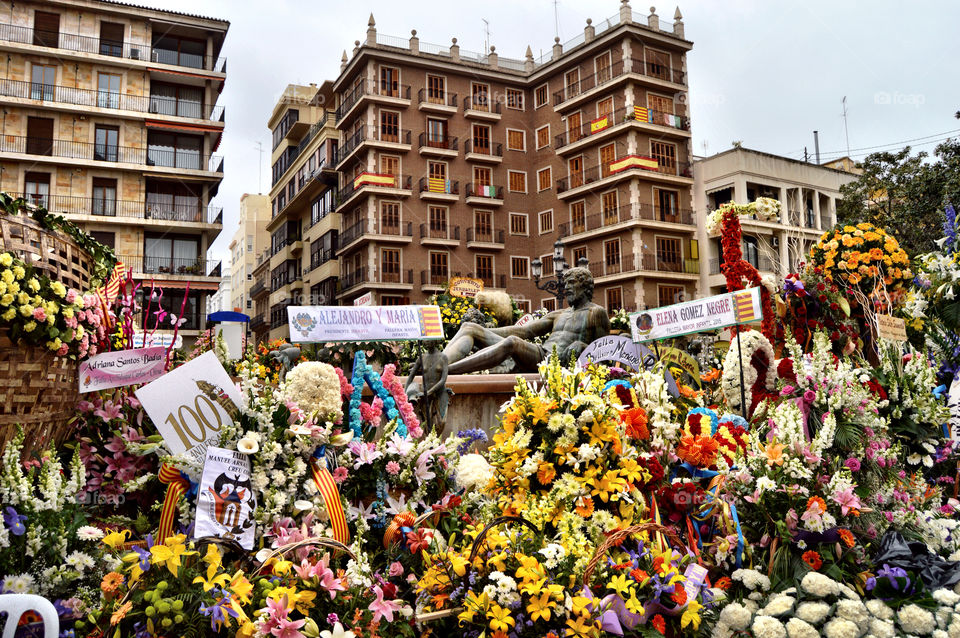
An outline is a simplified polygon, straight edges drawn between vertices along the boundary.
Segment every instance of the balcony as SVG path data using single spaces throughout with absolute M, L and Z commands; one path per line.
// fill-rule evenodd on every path
M 28 27 L 4 23 L 0 23 L 0 42 L 47 47 L 73 52 L 99 55 L 130 60 L 148 60 L 155 63 L 174 65 L 220 73 L 226 73 L 226 58 L 185 53 L 141 43 L 123 43 L 95 37 L 39 30 Z
M 341 287 L 341 291 L 345 291 L 351 288 L 361 285 L 375 285 L 379 287 L 396 287 L 410 288 L 413 284 L 413 269 L 397 270 L 390 272 L 370 272 L 369 269 L 361 269 L 343 274 L 340 279 Z
M 440 178 L 433 178 L 423 177 L 419 179 L 418 190 L 421 199 L 437 200 L 442 201 L 459 201 L 459 182 L 456 180 L 447 180 Z
M 466 187 L 466 204 L 495 205 L 499 206 L 503 204 L 503 186 L 481 185 L 468 183 Z
M 410 102 L 411 89 L 409 85 L 399 85 L 395 83 L 388 83 L 382 84 L 374 79 L 363 82 L 346 94 L 342 96 L 340 105 L 335 112 L 337 123 L 340 124 L 365 97 L 382 103 L 409 106 Z
M 143 201 L 49 195 L 40 197 L 24 193 L 9 193 L 14 197 L 22 197 L 46 208 L 50 211 L 58 214 L 85 215 L 108 218 L 127 218 L 148 219 L 181 223 L 204 223 L 222 225 L 222 207 L 204 207 L 179 205 L 173 204 L 169 205 L 147 204 Z
M 467 96 L 463 102 L 463 112 L 465 117 L 469 118 L 493 121 L 498 121 L 502 118 L 501 111 L 501 104 L 496 101 L 491 101 L 487 96 Z
M 0 97 L 32 100 L 92 108 L 107 109 L 113 111 L 128 111 L 148 114 L 180 117 L 220 122 L 224 121 L 224 107 L 183 101 L 172 98 L 148 95 L 133 95 L 104 91 L 5 79 L 0 81 Z
M 425 245 L 455 247 L 459 246 L 460 242 L 460 227 L 447 225 L 440 226 L 436 225 L 424 223 L 420 225 L 420 244 Z
M 331 248 L 329 249 L 323 250 L 311 253 L 310 258 L 310 264 L 306 272 L 311 272 L 331 261 L 336 259 L 336 248 Z
M 627 66 L 621 59 L 609 67 L 567 85 L 560 91 L 554 92 L 553 101 L 555 109 L 562 110 L 580 103 L 599 93 L 600 88 L 611 84 L 615 81 L 630 74 L 639 75 L 659 82 L 667 82 L 676 85 L 684 86 L 686 81 L 685 74 L 682 70 L 662 64 L 640 60 L 633 60 Z
M 503 249 L 505 245 L 505 231 L 501 229 L 499 230 L 494 229 L 480 230 L 472 227 L 467 229 L 466 238 L 468 248 L 495 249 Z
M 320 132 L 326 126 L 334 126 L 333 112 L 325 111 L 318 121 L 312 125 L 309 131 L 296 147 L 288 146 L 273 167 L 271 187 L 283 179 L 288 170 L 294 165 L 295 161 L 303 152 L 310 143 Z M 315 171 L 315 175 L 323 178 L 331 175 L 335 176 L 334 168 L 335 160 L 335 155 L 329 165 L 325 158 L 321 158 L 320 164 Z
M 338 253 L 342 254 L 352 243 L 362 238 L 374 238 L 381 242 L 398 241 L 404 243 L 412 243 L 413 233 L 413 222 L 398 222 L 394 224 L 385 224 L 380 220 L 376 220 L 372 226 L 369 220 L 364 219 L 350 225 L 340 233 Z
M 779 269 L 779 263 L 767 257 L 760 256 L 754 260 L 747 259 L 747 262 L 754 266 L 760 272 L 778 273 Z M 717 275 L 722 273 L 721 267 L 722 263 L 721 258 L 713 258 L 709 260 L 709 275 Z
M 338 190 L 337 209 L 346 206 L 354 197 L 362 192 L 368 192 L 373 189 L 382 191 L 386 194 L 397 196 L 412 196 L 412 177 L 408 175 L 397 176 L 368 173 L 362 173 L 355 178 L 349 181 Z
M 0 152 L 74 159 L 84 161 L 94 161 L 137 165 L 139 170 L 142 166 L 163 167 L 219 173 L 223 173 L 223 157 L 215 155 L 202 155 L 198 152 L 176 149 L 162 149 L 157 147 L 141 148 L 44 138 L 5 135 L 0 138 Z
M 253 286 L 250 288 L 249 294 L 252 299 L 257 299 L 265 296 L 270 293 L 270 288 L 266 284 L 265 279 L 257 279 Z
M 368 144 L 376 147 L 402 151 L 408 151 L 411 147 L 411 130 L 404 130 L 388 132 L 376 127 L 365 127 L 359 129 L 342 142 L 338 148 L 334 157 L 334 165 L 339 168 L 356 152 Z
M 470 161 L 500 163 L 503 161 L 503 153 L 502 144 L 476 145 L 472 139 L 468 139 L 465 144 L 465 160 Z
M 654 159 L 640 156 L 625 156 L 617 159 L 603 166 L 592 165 L 589 169 L 575 173 L 557 180 L 557 195 L 566 193 L 561 199 L 568 198 L 575 194 L 610 185 L 628 177 L 645 174 L 655 174 L 688 180 L 692 179 L 692 165 L 688 162 L 673 162 L 669 164 L 661 164 Z M 689 184 L 689 181 L 681 181 L 675 178 L 672 182 Z
M 221 262 L 203 259 L 199 257 L 195 258 L 180 258 L 153 256 L 127 256 L 121 255 L 117 258 L 135 273 L 141 275 L 148 275 L 155 274 L 176 277 L 209 277 L 220 278 Z
M 555 147 L 558 152 L 562 149 L 567 152 L 610 137 L 615 130 L 624 125 L 635 125 L 664 127 L 678 131 L 689 132 L 690 123 L 687 117 L 640 107 L 631 107 L 630 109 L 622 108 L 616 110 L 612 113 L 587 123 L 578 128 L 572 129 L 555 136 Z
M 435 272 L 431 270 L 423 270 L 420 272 L 421 278 L 421 286 L 428 286 L 436 288 L 442 288 L 449 282 L 450 278 L 449 273 Z
M 474 274 L 473 277 L 482 281 L 485 288 L 495 288 L 506 289 L 506 275 L 502 274 L 497 275 L 493 274 Z
M 251 319 L 249 326 L 252 331 L 256 332 L 260 332 L 268 328 L 268 326 L 263 312 L 255 314 Z
M 835 223 L 833 217 L 828 213 L 820 213 L 820 228 L 824 231 L 832 229 Z
M 625 225 L 640 225 L 645 222 L 651 222 L 654 227 L 661 227 L 664 223 L 696 226 L 696 215 L 692 210 L 675 208 L 671 209 L 665 209 L 647 204 L 638 204 L 635 212 L 634 205 L 626 204 L 619 207 L 573 219 L 569 222 L 564 222 L 559 225 L 558 229 L 560 237 L 584 234 L 598 236 L 608 232 L 617 232 L 623 229 Z
M 455 114 L 457 110 L 457 94 L 447 91 L 441 91 L 432 95 L 426 88 L 421 88 L 418 92 L 418 109 L 422 111 L 426 111 L 444 114 Z
M 699 260 L 691 259 L 662 259 L 654 254 L 643 254 L 639 261 L 634 254 L 630 253 L 619 256 L 611 256 L 603 261 L 590 263 L 588 267 L 595 278 L 607 281 L 614 279 L 633 277 L 642 272 L 680 275 L 687 279 L 694 279 L 700 273 Z
M 458 137 L 444 136 L 438 139 L 429 137 L 426 133 L 420 133 L 418 140 L 419 153 L 424 156 L 428 155 L 442 157 L 458 157 Z
M 288 110 L 278 125 L 279 130 L 283 131 L 283 137 L 288 140 L 294 142 L 299 141 L 310 128 L 310 124 L 306 121 L 300 119 L 300 115 L 298 110 Z

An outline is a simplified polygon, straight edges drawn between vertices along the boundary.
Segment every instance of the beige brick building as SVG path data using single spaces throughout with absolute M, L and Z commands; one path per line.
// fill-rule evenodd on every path
M 215 154 L 223 132 L 224 112 L 216 102 L 226 78 L 225 62 L 219 55 L 229 24 L 221 20 L 97 0 L 50 0 L 42 2 L 0 2 L 0 48 L 8 58 L 0 79 L 0 100 L 3 110 L 0 138 L 0 189 L 20 194 L 72 219 L 106 243 L 148 288 L 151 280 L 165 290 L 162 303 L 167 310 L 179 313 L 187 282 L 191 283 L 182 330 L 187 339 L 203 327 L 206 296 L 218 288 L 220 267 L 206 259 L 207 249 L 222 228 L 221 210 L 208 207 L 223 177 L 223 160 Z
M 269 243 L 269 236 L 265 228 L 270 219 L 270 198 L 265 195 L 244 193 L 240 200 L 238 228 L 235 232 L 229 245 L 231 269 L 231 292 L 230 309 L 253 316 L 253 303 L 250 293 L 253 283 L 253 272 L 256 266 L 256 257 Z

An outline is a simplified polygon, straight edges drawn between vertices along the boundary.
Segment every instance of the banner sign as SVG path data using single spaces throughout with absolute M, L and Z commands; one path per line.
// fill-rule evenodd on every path
M 353 185 L 355 189 L 367 184 L 386 187 L 395 187 L 397 184 L 397 179 L 394 175 L 386 174 L 380 174 L 364 172 L 358 175 L 354 180 Z
M 878 334 L 880 338 L 898 342 L 904 342 L 908 340 L 905 323 L 904 319 L 884 314 L 877 314 Z
M 373 302 L 372 291 L 369 291 L 353 300 L 353 306 L 372 306 Z
M 168 333 L 155 333 L 148 335 L 144 333 L 135 333 L 132 338 L 132 348 L 136 349 L 155 346 L 161 346 L 168 349 L 172 344 L 174 349 L 178 349 L 182 347 L 183 341 L 182 335 L 178 333 L 175 341 L 172 334 Z
M 688 353 L 680 349 L 671 347 L 661 347 L 659 351 L 661 361 L 686 373 L 690 376 L 699 388 L 700 383 L 700 373 L 699 366 L 695 358 Z
M 256 502 L 250 479 L 251 470 L 249 457 L 241 452 L 212 446 L 207 448 L 197 499 L 196 521 L 192 538 L 214 537 L 237 541 L 244 549 L 252 550 L 254 546 L 255 523 L 253 518 Z
M 187 453 L 198 463 L 204 460 L 208 445 L 218 443 L 219 431 L 222 426 L 234 423 L 234 414 L 238 415 L 242 399 L 240 393 L 213 352 L 209 351 L 135 391 L 136 396 L 157 428 L 167 446 L 173 454 Z
M 633 371 L 646 370 L 651 370 L 658 362 L 657 356 L 647 347 L 636 343 L 626 336 L 618 335 L 609 335 L 595 340 L 588 345 L 578 358 L 578 365 L 585 368 L 589 363 L 610 362 L 616 362 Z M 679 393 L 675 378 L 668 368 L 663 372 L 667 383 L 667 388 L 672 396 L 677 397 Z
M 475 298 L 485 287 L 481 279 L 465 277 L 453 277 L 450 281 L 450 294 L 455 297 Z
M 103 353 L 90 358 L 80 363 L 79 370 L 79 391 L 83 393 L 131 385 L 147 383 L 164 375 L 166 360 L 166 347 L 154 346 L 147 348 L 123 350 Z
M 633 341 L 642 342 L 664 339 L 697 332 L 706 331 L 759 320 L 762 316 L 759 287 L 749 289 L 647 310 L 631 314 L 630 319 Z
M 439 306 L 410 306 L 378 306 L 358 307 L 322 306 L 289 306 L 287 310 L 291 343 L 312 343 L 366 341 L 427 340 L 443 339 L 443 328 Z

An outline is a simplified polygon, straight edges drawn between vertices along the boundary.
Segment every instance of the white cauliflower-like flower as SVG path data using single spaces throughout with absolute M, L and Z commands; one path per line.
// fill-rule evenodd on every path
M 795 601 L 793 598 L 783 595 L 777 595 L 770 599 L 761 613 L 765 615 L 774 616 L 780 616 L 791 611 L 793 608 Z
M 729 628 L 726 624 L 721 621 L 716 624 L 713 629 L 711 633 L 711 638 L 733 638 L 734 634 L 732 629 Z
M 778 620 L 770 616 L 758 615 L 754 619 L 751 630 L 756 638 L 786 638 L 786 630 L 783 624 Z
M 827 638 L 858 638 L 861 632 L 859 626 L 855 623 L 842 618 L 834 618 L 825 624 L 823 630 Z
M 460 456 L 456 464 L 456 482 L 462 488 L 468 491 L 484 487 L 490 480 L 494 474 L 493 468 L 482 455 L 473 453 Z
M 929 635 L 936 627 L 935 620 L 933 614 L 915 604 L 910 604 L 901 608 L 897 614 L 897 618 L 902 629 L 908 633 L 918 635 Z
M 865 605 L 868 611 L 875 617 L 881 620 L 891 620 L 894 616 L 894 611 L 882 601 L 876 599 L 872 599 L 867 601 Z
M 731 578 L 736 581 L 742 582 L 747 589 L 756 590 L 759 588 L 765 591 L 769 590 L 771 585 L 770 580 L 767 576 L 756 570 L 750 569 L 738 569 L 731 574 Z
M 820 623 L 826 618 L 830 611 L 830 605 L 822 602 L 803 602 L 797 608 L 796 613 L 796 617 L 815 625 Z
M 801 588 L 805 591 L 815 596 L 819 597 L 836 596 L 839 592 L 839 588 L 837 582 L 824 575 L 817 572 L 808 572 L 801 582 Z
M 896 634 L 896 628 L 893 622 L 889 620 L 883 620 L 876 618 L 870 620 L 868 634 L 877 638 L 893 638 Z
M 836 615 L 851 621 L 861 626 L 869 620 L 870 616 L 862 602 L 858 600 L 840 600 L 837 604 Z
M 938 589 L 931 594 L 935 601 L 942 605 L 953 606 L 960 602 L 960 595 L 957 594 L 947 589 Z
M 819 638 L 820 634 L 815 628 L 808 623 L 798 618 L 794 617 L 789 619 L 786 624 L 786 630 L 789 638 Z
M 298 364 L 287 373 L 282 392 L 284 398 L 294 403 L 304 412 L 310 414 L 315 413 L 328 420 L 337 421 L 342 418 L 342 402 L 339 377 L 333 367 L 328 364 L 316 361 L 306 361 Z
M 738 631 L 746 630 L 750 622 L 752 615 L 751 611 L 739 603 L 734 602 L 726 606 L 721 610 L 719 618 L 721 623 L 727 625 L 730 629 Z

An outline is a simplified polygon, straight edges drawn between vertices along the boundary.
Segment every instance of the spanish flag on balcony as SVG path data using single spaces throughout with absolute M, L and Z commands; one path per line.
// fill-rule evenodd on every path
M 419 306 L 421 324 L 421 328 L 424 339 L 443 339 L 443 329 L 439 306 Z
M 634 116 L 637 121 L 646 122 L 650 122 L 650 114 L 649 110 L 645 107 L 638 106 L 634 106 Z
M 428 191 L 435 193 L 450 193 L 450 181 L 439 178 L 428 178 Z
M 609 115 L 605 115 L 590 122 L 590 133 L 593 134 L 606 128 L 610 125 L 610 119 L 611 119 Z
M 609 164 L 609 172 L 614 173 L 633 168 L 642 168 L 648 170 L 658 170 L 658 160 L 649 157 L 636 155 L 629 155 Z
M 387 187 L 396 187 L 397 183 L 397 179 L 395 175 L 371 173 L 365 172 L 358 175 L 354 180 L 354 189 L 364 185 L 373 185 Z

